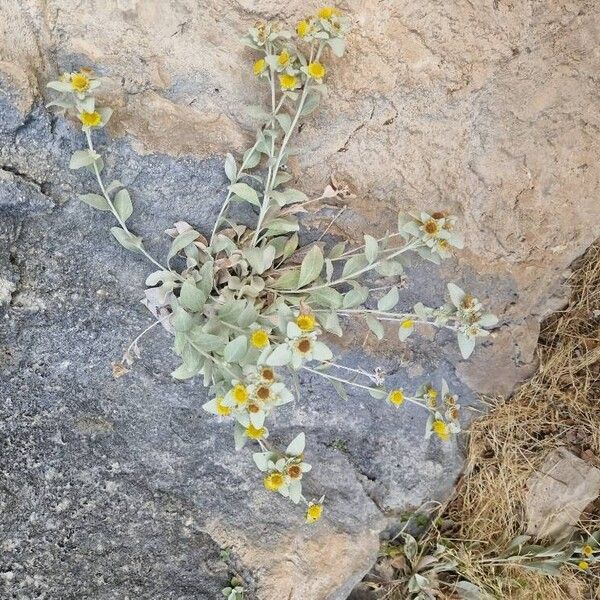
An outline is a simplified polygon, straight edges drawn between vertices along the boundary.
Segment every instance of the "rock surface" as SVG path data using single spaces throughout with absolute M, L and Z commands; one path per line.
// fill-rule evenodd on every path
M 273 430 L 285 441 L 301 428 L 307 432 L 312 492 L 328 496 L 328 516 L 315 527 L 306 529 L 285 502 L 262 491 L 248 453 L 233 455 L 230 429 L 211 420 L 199 409 L 206 396 L 199 382 L 176 383 L 168 376 L 173 364 L 167 336 L 157 332 L 143 344 L 143 358 L 126 378 L 113 380 L 109 365 L 150 321 L 138 303 L 148 266 L 109 241 L 107 217 L 77 203 L 75 193 L 93 190 L 92 179 L 77 177 L 67 169 L 69 154 L 83 144 L 75 126 L 42 109 L 43 84 L 59 72 L 87 64 L 106 77 L 106 100 L 117 110 L 107 133 L 98 139 L 110 172 L 129 187 L 136 203 L 133 224 L 155 254 L 165 255 L 168 242 L 160 232 L 182 217 L 205 230 L 211 226 L 226 188 L 221 154 L 242 151 L 253 135 L 244 108 L 264 92 L 250 75 L 251 54 L 236 41 L 256 18 L 297 19 L 307 10 L 302 1 L 275 8 L 271 2 L 174 0 L 168 3 L 135 1 L 7 0 L 0 7 L 0 298 L 4 301 L 0 335 L 0 473 L 0 586 L 3 598 L 216 598 L 233 568 L 243 574 L 251 599 L 343 600 L 374 560 L 386 516 L 448 493 L 461 466 L 460 449 L 422 440 L 423 415 L 406 406 L 399 414 L 360 394 L 345 403 L 309 377 L 304 382 L 305 397 L 279 416 Z M 484 2 L 347 2 L 356 24 L 347 57 L 331 66 L 331 96 L 303 128 L 298 139 L 297 185 L 309 193 L 320 192 L 333 172 L 357 194 L 336 225 L 338 234 L 361 237 L 366 223 L 381 233 L 400 208 L 447 208 L 461 215 L 469 249 L 446 269 L 419 268 L 406 287 L 405 302 L 440 303 L 448 278 L 471 289 L 502 318 L 502 328 L 465 363 L 449 337 L 411 338 L 408 344 L 356 347 L 363 339 L 350 336 L 342 342 L 347 362 L 387 367 L 390 380 L 410 387 L 444 376 L 469 406 L 477 393 L 506 393 L 531 370 L 539 319 L 562 301 L 564 269 L 594 240 L 600 208 L 593 194 L 599 183 L 598 19 L 593 0 L 547 2 L 492 0 Z M 232 547 L 233 563 L 227 567 L 218 557 L 221 548 Z M 306 219 L 307 228 L 320 224 L 317 216 Z

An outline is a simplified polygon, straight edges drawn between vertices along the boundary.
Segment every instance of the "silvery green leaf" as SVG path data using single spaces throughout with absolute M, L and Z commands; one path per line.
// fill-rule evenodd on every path
M 192 229 L 184 232 L 178 235 L 173 241 L 169 252 L 167 258 L 169 260 L 174 256 L 181 250 L 191 243 L 199 236 L 198 232 Z
M 457 339 L 458 343 L 463 359 L 467 359 L 472 353 L 474 349 L 475 345 L 475 339 L 467 336 L 461 332 L 457 332 Z
M 260 412 L 255 412 L 249 413 L 249 419 L 251 424 L 257 429 L 261 428 L 264 424 L 266 415 L 263 411 L 258 411 Z
M 441 265 L 441 257 L 437 254 L 432 252 L 429 248 L 425 247 L 417 247 L 415 250 L 418 255 L 422 258 L 437 265 Z
M 333 359 L 333 354 L 327 345 L 319 341 L 314 341 L 313 346 L 312 359 L 322 362 L 329 361 Z
M 333 380 L 330 380 L 330 382 L 340 397 L 344 400 L 348 400 L 348 395 L 346 390 L 344 386 L 341 382 Z
M 376 399 L 381 400 L 386 398 L 388 394 L 388 393 L 385 389 L 381 388 L 370 388 L 369 391 L 370 396 Z
M 106 211 L 110 211 L 111 209 L 106 200 L 103 196 L 96 194 L 91 193 L 89 194 L 78 195 L 79 200 L 99 210 Z
M 409 591 L 414 593 L 421 592 L 422 588 L 426 588 L 429 584 L 429 580 L 425 577 L 415 572 L 409 580 L 408 587 Z
M 356 285 L 354 288 L 345 294 L 342 304 L 342 308 L 346 309 L 349 308 L 353 308 L 361 305 L 367 300 L 369 293 L 369 289 L 365 286 Z
M 110 119 L 112 115 L 113 111 L 110 107 L 99 107 L 98 109 L 97 107 L 97 112 L 101 115 L 102 121 L 101 125 L 102 127 L 106 125 Z
M 133 207 L 131 199 L 129 193 L 126 189 L 122 189 L 117 192 L 114 201 L 114 206 L 117 212 L 123 221 L 126 221 L 131 215 L 133 211 Z
M 276 346 L 266 360 L 266 364 L 270 366 L 284 366 L 289 364 L 291 360 L 292 356 L 291 350 L 287 344 L 281 344 Z
M 342 336 L 343 332 L 340 325 L 338 316 L 336 312 L 332 311 L 332 312 L 326 314 L 324 318 L 321 318 L 321 323 L 324 329 L 340 337 Z
M 413 333 L 414 329 L 414 327 L 406 327 L 400 326 L 398 329 L 398 336 L 399 340 L 403 342 L 407 340 L 409 336 Z
M 225 361 L 231 363 L 235 362 L 239 362 L 246 354 L 248 345 L 246 335 L 240 335 L 232 340 L 225 346 L 224 353 L 224 357 Z
M 301 265 L 300 271 L 300 275 L 297 288 L 301 288 L 314 281 L 318 277 L 322 270 L 324 265 L 324 259 L 322 251 L 320 247 L 316 245 L 314 245 L 304 258 Z
M 486 313 L 480 318 L 478 322 L 481 327 L 486 327 L 488 328 L 493 327 L 498 324 L 498 317 L 490 313 Z
M 274 179 L 273 188 L 277 188 L 280 185 L 289 181 L 293 178 L 291 174 L 287 172 L 283 171 L 280 171 Z
M 379 246 L 377 240 L 373 237 L 368 234 L 364 235 L 365 245 L 365 256 L 369 264 L 373 263 L 376 259 L 378 255 L 379 250 Z
M 290 500 L 295 504 L 299 503 L 302 496 L 302 485 L 301 481 L 294 480 L 290 483 L 288 488 L 289 496 Z
M 49 108 L 55 106 L 57 106 L 63 108 L 72 108 L 74 107 L 74 103 L 72 100 L 68 99 L 57 99 L 59 100 L 54 100 L 46 104 L 46 107 Z
M 88 166 L 93 164 L 96 158 L 96 156 L 89 151 L 91 150 L 79 150 L 75 151 L 71 157 L 69 167 L 71 169 L 77 169 Z
M 370 330 L 374 333 L 378 340 L 382 340 L 384 336 L 384 328 L 381 322 L 377 319 L 371 315 L 365 314 L 365 319 Z
M 291 126 L 292 120 L 290 116 L 285 113 L 281 113 L 276 116 L 277 120 L 283 130 L 286 134 L 289 132 Z
M 239 450 L 244 447 L 245 443 L 246 443 L 247 439 L 244 428 L 236 423 L 234 427 L 234 434 L 235 450 Z
M 285 272 L 276 280 L 270 286 L 275 289 L 283 289 L 294 290 L 298 288 L 298 283 L 300 275 L 300 269 L 294 269 Z
M 450 297 L 452 303 L 455 307 L 459 308 L 465 296 L 465 292 L 463 290 L 453 283 L 448 283 L 447 287 Z
M 343 298 L 342 294 L 333 288 L 329 287 L 325 287 L 315 291 L 309 297 L 309 304 L 323 306 L 323 307 L 336 309 L 342 307 Z
M 254 247 L 249 248 L 245 248 L 243 251 L 243 255 L 246 260 L 254 272 L 261 274 L 265 270 L 264 261 L 264 256 L 265 252 L 262 248 Z
M 402 274 L 404 270 L 402 263 L 398 260 L 381 260 L 375 268 L 376 272 L 385 277 L 394 277 Z
M 187 337 L 190 343 L 194 344 L 200 350 L 207 352 L 222 351 L 226 343 L 224 339 L 216 335 L 204 333 L 200 327 L 195 328 L 197 329 L 193 329 L 187 333 Z M 191 315 L 187 314 L 190 319 L 192 319 Z M 192 321 L 192 327 L 193 325 L 193 319 Z
M 71 92 L 72 90 L 71 84 L 67 82 L 57 81 L 51 81 L 46 84 L 46 87 L 62 92 L 66 93 L 67 92 Z
M 267 227 L 267 230 L 274 234 L 278 234 L 298 231 L 299 227 L 298 222 L 294 219 L 289 219 L 277 218 L 270 222 Z
M 224 168 L 226 175 L 231 183 L 235 182 L 237 178 L 237 168 L 235 159 L 232 154 L 228 153 L 227 152 L 224 164 Z
M 418 552 L 418 546 L 417 542 L 415 538 L 409 534 L 405 533 L 404 536 L 404 543 L 403 550 L 405 555 L 411 562 L 414 561 L 417 556 Z
M 262 106 L 258 105 L 250 105 L 246 107 L 247 114 L 251 117 L 255 119 L 267 121 L 270 117 L 270 114 L 266 112 Z
M 334 259 L 340 258 L 343 254 L 345 250 L 346 244 L 346 242 L 339 242 L 333 246 L 329 252 L 328 257 L 333 260 Z
M 268 470 L 268 465 L 269 461 L 272 457 L 272 452 L 257 452 L 252 454 L 253 459 L 257 467 L 260 471 L 264 472 Z
M 237 323 L 240 327 L 245 328 L 256 322 L 258 318 L 258 313 L 255 307 L 250 303 L 249 302 L 245 308 L 242 311 L 237 319 Z
M 184 363 L 175 369 L 171 374 L 173 378 L 181 380 L 189 379 L 197 375 L 200 371 L 201 367 L 197 365 L 188 365 Z
M 243 158 L 244 165 L 245 169 L 250 169 L 256 167 L 259 163 L 261 159 L 261 156 L 259 152 L 252 149 L 247 150 Z
M 318 93 L 309 93 L 305 101 L 302 109 L 300 115 L 303 116 L 309 115 L 311 113 L 318 107 L 320 101 L 320 97 Z
M 106 192 L 109 194 L 121 187 L 123 187 L 123 184 L 118 180 L 113 180 L 106 188 Z
M 111 233 L 120 244 L 127 249 L 136 252 L 141 252 L 142 244 L 142 238 L 125 231 L 119 227 L 113 227 L 110 229 Z
M 300 191 L 293 188 L 289 188 L 282 192 L 286 199 L 286 204 L 299 203 L 307 201 L 308 199 L 307 195 Z
M 299 240 L 297 233 L 295 233 L 288 238 L 283 249 L 282 258 L 284 261 L 292 255 L 296 250 L 298 248 Z
M 303 431 L 297 435 L 287 447 L 285 453 L 289 456 L 298 456 L 304 452 L 305 444 L 305 435 Z
M 345 49 L 345 39 L 336 37 L 328 40 L 328 44 L 329 44 L 334 54 L 338 57 L 343 56 Z
M 229 190 L 237 196 L 246 201 L 256 206 L 260 207 L 260 203 L 258 195 L 256 191 L 247 184 L 243 183 L 235 183 L 229 186 Z
M 196 287 L 196 282 L 191 278 L 186 279 L 181 288 L 179 299 L 182 306 L 187 309 L 193 312 L 199 311 L 204 305 L 206 301 L 206 296 L 203 291 L 202 291 Z
M 393 286 L 377 303 L 378 310 L 386 312 L 394 308 L 397 304 L 399 300 L 399 292 L 397 287 Z
M 342 273 L 342 277 L 347 278 L 353 277 L 360 271 L 368 265 L 367 259 L 364 255 L 360 254 L 349 259 L 345 263 Z
M 182 308 L 178 306 L 174 310 L 173 316 L 171 322 L 174 328 L 178 332 L 186 332 L 190 330 L 194 325 L 194 321 L 193 317 Z

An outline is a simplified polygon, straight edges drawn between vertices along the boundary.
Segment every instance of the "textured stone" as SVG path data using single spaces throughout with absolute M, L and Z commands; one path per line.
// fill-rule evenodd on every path
M 142 343 L 143 357 L 127 377 L 113 381 L 109 365 L 149 322 L 144 308 L 137 304 L 149 266 L 109 240 L 107 218 L 74 201 L 75 194 L 94 187 L 67 169 L 69 154 L 83 143 L 74 126 L 44 111 L 39 92 L 59 72 L 87 64 L 105 77 L 104 97 L 117 111 L 97 144 L 107 155 L 107 170 L 130 188 L 136 208 L 132 222 L 152 252 L 164 256 L 168 243 L 162 231 L 181 218 L 209 230 L 224 194 L 223 152 L 244 150 L 252 138 L 252 122 L 243 110 L 265 92 L 250 74 L 251 53 L 236 40 L 256 18 L 296 19 L 309 9 L 298 0 L 277 8 L 271 2 L 174 0 L 168 3 L 131 0 L 5 0 L 0 6 L 0 288 L 5 304 L 0 336 L 1 454 L 2 598 L 215 598 L 227 578 L 227 567 L 218 560 L 219 548 L 228 546 L 251 594 L 262 599 L 342 600 L 375 558 L 383 516 L 447 494 L 462 465 L 458 448 L 421 439 L 425 415 L 407 406 L 397 413 L 358 393 L 346 403 L 310 377 L 303 379 L 304 398 L 278 415 L 273 431 L 285 441 L 301 428 L 307 432 L 309 459 L 315 466 L 308 491 L 328 494 L 328 518 L 308 530 L 283 500 L 264 493 L 248 453 L 234 458 L 229 427 L 215 424 L 199 408 L 206 396 L 199 382 L 176 383 L 168 375 L 173 365 L 168 336 L 159 331 Z M 440 303 L 447 279 L 471 289 L 501 317 L 501 328 L 465 363 L 449 335 L 412 337 L 407 344 L 363 342 L 364 332 L 356 327 L 339 343 L 348 363 L 388 368 L 390 383 L 411 387 L 443 375 L 460 394 L 462 405 L 475 404 L 474 392 L 506 393 L 532 369 L 539 320 L 562 301 L 561 287 L 567 266 L 596 237 L 598 170 L 598 19 L 594 1 L 452 2 L 350 1 L 346 5 L 356 22 L 347 57 L 331 65 L 331 96 L 303 127 L 296 145 L 302 150 L 293 166 L 303 190 L 317 194 L 333 172 L 357 194 L 331 232 L 360 239 L 366 227 L 382 233 L 401 208 L 448 208 L 461 216 L 469 248 L 442 270 L 411 263 L 403 303 Z M 323 217 L 308 215 L 304 226 L 315 229 Z

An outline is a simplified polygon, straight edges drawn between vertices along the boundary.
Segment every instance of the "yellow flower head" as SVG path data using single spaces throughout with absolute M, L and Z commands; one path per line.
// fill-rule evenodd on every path
M 285 481 L 284 477 L 281 473 L 273 472 L 265 477 L 263 481 L 265 488 L 270 491 L 277 491 L 284 485 Z
M 579 569 L 583 571 L 587 570 L 589 567 L 589 563 L 586 561 L 580 561 L 578 564 Z
M 71 75 L 70 81 L 73 91 L 80 93 L 86 92 L 90 87 L 90 79 L 85 73 L 79 72 Z
M 400 327 L 406 329 L 410 329 L 414 327 L 414 321 L 410 319 L 406 319 L 408 320 L 404 320 L 401 324 Z
M 255 440 L 259 440 L 263 438 L 266 431 L 265 427 L 257 428 L 250 424 L 245 430 L 246 435 L 250 438 Z
M 313 62 L 309 64 L 307 69 L 309 76 L 315 79 L 321 79 L 325 76 L 326 72 L 325 67 L 321 63 L 317 62 Z
M 448 426 L 444 421 L 438 419 L 432 422 L 432 429 L 435 434 L 443 441 L 448 441 L 450 438 L 450 432 Z
M 405 399 L 404 393 L 402 389 L 396 389 L 391 391 L 388 397 L 389 401 L 396 406 L 399 406 L 403 404 Z
M 310 314 L 300 314 L 296 319 L 296 323 L 299 328 L 304 332 L 311 332 L 314 330 L 316 322 L 314 315 Z
M 305 37 L 310 33 L 311 27 L 310 23 L 306 20 L 301 20 L 297 25 L 296 29 L 297 33 L 301 38 Z
M 587 557 L 591 556 L 593 553 L 593 548 L 589 545 L 585 545 L 582 549 L 582 554 L 583 554 Z
M 269 343 L 269 335 L 265 330 L 261 329 L 256 329 L 252 334 L 250 339 L 251 343 L 255 348 L 262 349 L 266 347 Z
M 438 395 L 438 393 L 433 387 L 429 386 L 427 386 L 425 390 L 425 394 L 427 398 L 433 400 L 437 399 Z
M 317 13 L 318 18 L 323 19 L 329 20 L 334 16 L 339 16 L 343 13 L 334 7 L 322 7 Z
M 87 127 L 97 127 L 101 125 L 102 119 L 100 113 L 96 111 L 92 112 L 85 112 L 85 111 L 79 114 L 79 118 L 83 125 Z
M 323 510 L 323 505 L 319 503 L 311 503 L 308 507 L 306 513 L 306 523 L 313 523 L 317 521 L 321 518 Z
M 236 384 L 232 391 L 232 395 L 235 402 L 239 405 L 244 405 L 248 401 L 249 395 L 247 388 L 242 384 Z
M 277 61 L 279 66 L 283 67 L 287 67 L 290 63 L 291 62 L 291 58 L 289 53 L 287 50 L 283 50 L 278 56 Z
M 263 58 L 256 60 L 253 66 L 253 71 L 256 76 L 262 74 L 265 70 L 267 66 L 267 64 L 264 58 Z
M 227 416 L 231 414 L 231 407 L 227 406 L 223 404 L 223 397 L 219 397 L 217 398 L 216 399 L 216 409 L 219 415 L 223 416 Z
M 298 79 L 296 76 L 284 73 L 279 76 L 279 80 L 280 84 L 282 90 L 294 90 L 298 85 Z

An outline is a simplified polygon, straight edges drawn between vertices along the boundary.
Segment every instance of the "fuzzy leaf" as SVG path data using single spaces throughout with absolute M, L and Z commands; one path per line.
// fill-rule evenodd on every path
M 305 444 L 305 434 L 302 432 L 297 435 L 287 447 L 285 453 L 289 456 L 298 456 L 304 452 Z
M 115 196 L 114 205 L 117 212 L 123 221 L 126 221 L 131 215 L 133 211 L 133 207 L 129 192 L 125 189 L 121 189 Z
M 206 299 L 206 295 L 201 290 L 196 287 L 196 283 L 192 278 L 188 278 L 182 285 L 179 299 L 182 306 L 187 309 L 193 312 L 197 312 L 204 306 Z
M 395 307 L 399 300 L 399 292 L 397 287 L 393 286 L 377 303 L 378 310 L 383 311 L 389 311 Z
M 379 250 L 379 246 L 377 240 L 373 237 L 369 235 L 364 235 L 365 245 L 365 255 L 367 260 L 369 264 L 373 263 L 376 259 L 378 255 Z
M 247 339 L 245 335 L 240 335 L 232 340 L 225 346 L 224 353 L 224 357 L 225 361 L 231 363 L 235 362 L 239 362 L 245 355 L 247 351 Z
M 378 340 L 382 340 L 384 336 L 384 330 L 383 326 L 380 321 L 371 315 L 365 315 L 365 319 L 370 330 L 374 333 Z
M 229 190 L 234 194 L 244 200 L 260 208 L 260 203 L 258 195 L 256 191 L 247 184 L 243 183 L 236 183 L 229 186 Z
M 88 150 L 79 150 L 75 151 L 71 157 L 69 167 L 71 169 L 77 169 L 88 166 L 93 164 L 95 159 L 94 155 Z
M 142 244 L 142 238 L 134 235 L 125 231 L 119 227 L 113 227 L 110 229 L 111 233 L 120 244 L 127 249 L 136 252 L 141 252 Z
M 184 232 L 178 235 L 173 241 L 167 258 L 169 260 L 174 256 L 181 250 L 191 243 L 199 236 L 198 232 L 192 229 Z
M 89 194 L 78 195 L 79 200 L 99 210 L 106 211 L 110 211 L 111 209 L 106 200 L 103 196 L 96 194 L 91 193 Z
M 312 282 L 318 277 L 322 270 L 324 265 L 324 259 L 322 251 L 320 247 L 316 245 L 314 245 L 304 258 L 301 265 L 300 271 L 300 275 L 297 287 L 301 288 Z
M 235 182 L 237 178 L 237 168 L 235 159 L 231 153 L 227 153 L 226 158 L 224 164 L 224 169 L 227 176 L 231 183 Z

